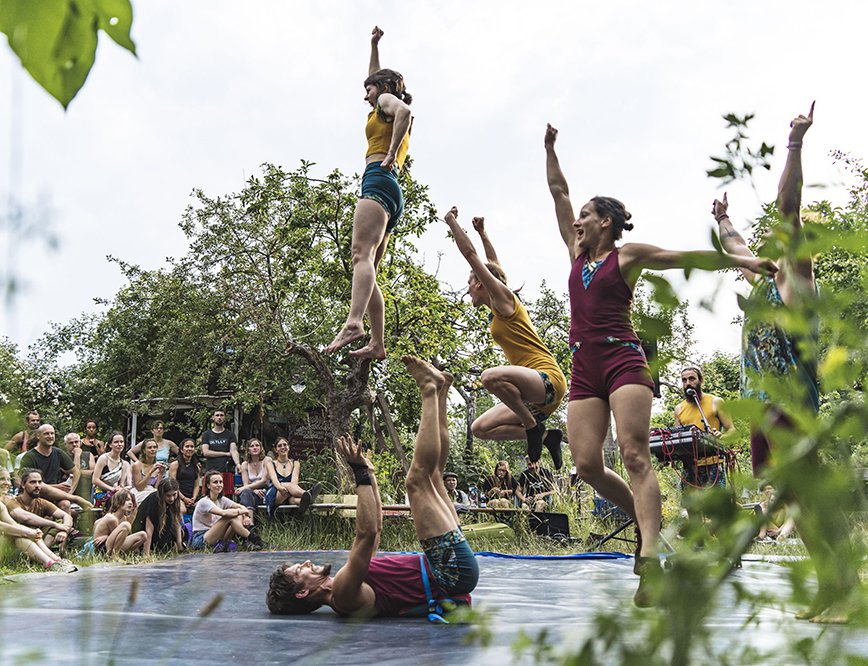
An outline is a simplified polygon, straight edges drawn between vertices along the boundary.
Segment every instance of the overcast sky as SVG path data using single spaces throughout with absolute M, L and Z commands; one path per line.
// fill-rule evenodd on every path
M 805 199 L 826 198 L 844 204 L 844 174 L 828 157 L 833 148 L 867 157 L 864 27 L 868 13 L 863 3 L 825 2 L 521 2 L 502 0 L 475 2 L 262 1 L 258 2 L 133 0 L 138 60 L 102 35 L 92 75 L 67 112 L 26 76 L 4 43 L 0 56 L 0 202 L 13 195 L 33 218 L 49 223 L 60 244 L 52 251 L 38 240 L 14 240 L 2 257 L 27 282 L 11 306 L 0 311 L 0 331 L 24 349 L 54 322 L 97 310 L 93 298 L 110 298 L 124 283 L 107 253 L 152 269 L 185 252 L 185 238 L 177 226 L 194 186 L 214 195 L 237 191 L 264 161 L 295 168 L 301 159 L 317 162 L 313 175 L 361 172 L 364 166 L 366 106 L 363 99 L 372 25 L 383 27 L 381 64 L 401 71 L 414 98 L 413 170 L 441 211 L 456 203 L 466 227 L 472 215 L 484 215 L 511 282 L 533 297 L 542 281 L 565 293 L 569 267 L 546 185 L 542 142 L 546 121 L 560 128 L 558 148 L 576 208 L 596 193 L 615 196 L 625 201 L 637 227 L 624 238 L 679 249 L 710 249 L 710 201 L 721 194 L 704 172 L 729 138 L 721 114 L 756 112 L 751 136 L 777 145 L 772 171 L 758 178 L 759 197 L 744 186 L 730 189 L 730 209 L 737 226 L 746 229 L 761 200 L 772 200 L 783 163 L 789 120 L 817 100 L 815 121 L 803 148 L 806 181 L 834 186 L 807 190 Z M 679 285 L 679 293 L 691 301 L 700 352 L 739 350 L 733 275 Z M 426 234 L 422 246 L 428 267 L 445 251 L 440 276 L 454 287 L 466 281 L 466 265 L 439 225 Z M 713 314 L 697 306 L 721 282 Z

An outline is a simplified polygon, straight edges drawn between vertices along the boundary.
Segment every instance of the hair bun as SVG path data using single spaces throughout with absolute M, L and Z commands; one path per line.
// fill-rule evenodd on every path
M 628 222 L 624 222 L 622 225 L 623 229 L 629 231 L 633 230 L 634 226 L 633 224 Z
M 624 212 L 625 220 L 629 220 L 628 221 L 632 218 L 632 214 L 629 212 L 625 210 Z

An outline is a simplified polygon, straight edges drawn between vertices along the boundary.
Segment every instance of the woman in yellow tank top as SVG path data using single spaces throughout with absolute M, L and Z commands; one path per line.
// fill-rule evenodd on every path
M 484 228 L 484 218 L 473 218 L 473 225 L 480 235 L 488 261 L 484 261 L 477 253 L 470 239 L 457 223 L 457 208 L 453 207 L 445 218 L 460 251 L 470 265 L 469 292 L 474 306 L 488 305 L 492 313 L 491 334 L 509 361 L 509 365 L 495 367 L 483 371 L 481 378 L 484 387 L 500 399 L 502 403 L 490 409 L 476 419 L 472 425 L 473 435 L 481 439 L 504 440 L 527 439 L 528 457 L 534 462 L 540 459 L 543 445 L 550 451 L 555 469 L 562 467 L 561 443 L 562 432 L 556 429 L 546 430 L 544 422 L 560 405 L 567 388 L 565 376 L 552 354 L 541 340 L 529 317 L 526 309 L 506 283 L 506 278 Z
M 403 210 L 403 199 L 396 175 L 407 155 L 411 116 L 409 105 L 413 98 L 406 92 L 403 78 L 398 72 L 380 67 L 378 43 L 384 32 L 375 26 L 372 32 L 369 75 L 365 82 L 365 100 L 372 108 L 366 126 L 368 145 L 361 195 L 356 207 L 353 222 L 352 253 L 353 272 L 350 311 L 343 328 L 325 349 L 328 354 L 364 337 L 363 317 L 367 311 L 371 337 L 369 343 L 360 349 L 350 352 L 351 356 L 376 359 L 385 359 L 384 332 L 384 299 L 376 280 L 376 270 L 387 246 L 390 234 L 397 223 Z

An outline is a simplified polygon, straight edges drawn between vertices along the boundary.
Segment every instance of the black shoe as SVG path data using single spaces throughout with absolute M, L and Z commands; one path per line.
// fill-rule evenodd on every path
M 561 430 L 557 429 L 552 429 L 547 431 L 543 439 L 543 444 L 550 454 L 556 471 L 561 469 L 563 465 L 563 459 L 561 445 L 563 434 Z
M 245 550 L 250 551 L 260 551 L 264 549 L 264 544 L 258 536 L 251 532 L 251 534 L 246 538 L 242 540 L 242 544 Z
M 299 505 L 299 514 L 302 515 L 307 511 L 310 506 L 312 502 L 312 497 L 310 491 L 305 491 L 300 499 Z
M 535 462 L 539 461 L 542 451 L 543 441 L 543 437 L 545 433 L 545 425 L 537 423 L 533 428 L 526 429 L 527 441 L 527 454 L 530 461 Z
M 311 504 L 316 503 L 317 498 L 321 491 L 322 487 L 321 483 L 317 482 L 308 491 L 310 495 L 311 500 Z

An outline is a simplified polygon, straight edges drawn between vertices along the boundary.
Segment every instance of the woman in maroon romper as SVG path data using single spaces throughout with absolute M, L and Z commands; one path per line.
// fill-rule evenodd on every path
M 570 343 L 573 354 L 567 425 L 571 450 L 578 475 L 604 497 L 618 505 L 634 519 L 645 540 L 639 539 L 634 572 L 640 575 L 640 584 L 633 601 L 639 606 L 651 606 L 645 573 L 658 562 L 655 556 L 661 518 L 661 502 L 658 481 L 650 462 L 649 431 L 653 387 L 648 365 L 631 324 L 630 313 L 634 287 L 643 269 L 659 270 L 689 266 L 709 270 L 738 266 L 769 275 L 778 269 L 771 261 L 703 251 L 687 252 L 665 250 L 651 245 L 632 243 L 616 246 L 624 230 L 632 230 L 631 216 L 620 201 L 607 197 L 595 197 L 583 206 L 577 219 L 574 215 L 568 188 L 554 149 L 557 130 L 549 125 L 545 137 L 547 180 L 554 200 L 560 233 L 568 249 L 572 268 L 569 279 L 571 314 Z M 610 410 L 614 416 L 622 458 L 633 488 L 603 464 L 602 446 L 608 429 Z

